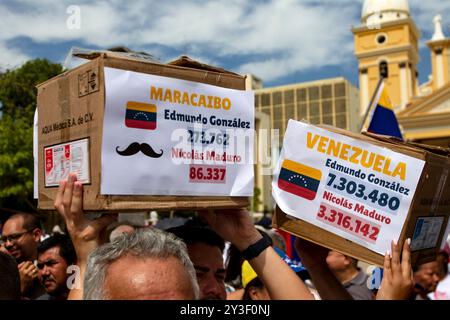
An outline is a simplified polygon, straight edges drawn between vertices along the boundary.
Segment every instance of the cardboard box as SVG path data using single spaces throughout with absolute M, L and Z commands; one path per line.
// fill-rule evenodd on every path
M 442 242 L 449 219 L 450 211 L 450 168 L 449 149 L 402 142 L 392 138 L 371 134 L 357 134 L 333 127 L 327 126 L 320 126 L 321 128 L 378 146 L 425 161 L 425 165 L 415 192 L 398 242 L 402 243 L 409 237 L 412 241 L 412 265 L 420 264 L 434 260 L 437 252 Z M 274 226 L 295 235 L 333 250 L 338 251 L 362 261 L 382 267 L 384 256 L 365 247 L 305 221 L 290 216 L 277 207 L 273 219 Z M 439 230 L 433 240 L 427 237 L 427 231 L 431 228 Z
M 82 57 L 91 59 L 91 61 L 45 82 L 38 86 L 38 159 L 39 167 L 38 174 L 39 188 L 38 192 L 39 208 L 45 210 L 54 210 L 54 201 L 57 191 L 57 186 L 46 187 L 44 181 L 45 168 L 44 149 L 50 146 L 86 138 L 85 148 L 89 149 L 90 184 L 84 185 L 84 199 L 83 208 L 87 211 L 128 211 L 186 209 L 225 208 L 244 207 L 248 205 L 248 197 L 204 197 L 182 196 L 113 196 L 100 194 L 102 136 L 105 100 L 104 73 L 104 68 L 108 67 L 209 84 L 232 89 L 245 90 L 245 77 L 219 68 L 208 66 L 184 57 L 167 64 L 163 64 L 123 55 L 119 53 L 99 53 Z

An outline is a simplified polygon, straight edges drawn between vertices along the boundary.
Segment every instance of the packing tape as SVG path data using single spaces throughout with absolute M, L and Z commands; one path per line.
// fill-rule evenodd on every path
M 61 120 L 69 119 L 70 115 L 70 94 L 69 77 L 62 77 L 58 82 L 58 105 L 60 109 Z M 71 129 L 68 128 L 60 130 L 61 142 L 68 141 L 70 140 L 70 130 Z

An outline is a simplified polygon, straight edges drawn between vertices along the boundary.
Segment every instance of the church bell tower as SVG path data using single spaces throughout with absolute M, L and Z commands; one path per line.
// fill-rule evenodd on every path
M 420 34 L 414 22 L 411 18 L 407 0 L 365 0 L 362 11 L 361 25 L 352 29 L 355 41 L 355 54 L 359 63 L 360 111 L 360 115 L 364 114 L 369 104 L 378 82 L 381 77 L 385 78 L 385 85 L 395 110 L 402 110 L 411 99 L 417 95 L 418 78 L 417 67 L 419 59 L 419 52 L 418 43 Z

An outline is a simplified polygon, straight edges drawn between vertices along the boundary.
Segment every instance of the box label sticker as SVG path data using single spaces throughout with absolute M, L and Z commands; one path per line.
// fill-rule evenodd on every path
M 290 216 L 301 219 L 365 247 L 380 254 L 384 254 L 390 247 L 390 241 L 399 238 L 424 166 L 424 161 L 358 140 L 290 119 L 285 135 L 283 146 L 272 184 L 273 196 L 280 209 Z
M 47 147 L 44 148 L 45 182 L 45 187 L 52 187 L 59 186 L 59 182 L 62 180 L 66 180 L 70 172 L 73 172 L 77 174 L 78 180 L 85 184 L 90 183 L 89 152 L 89 138 L 84 139 Z
M 411 250 L 414 251 L 436 247 L 437 243 L 444 220 L 444 217 L 421 217 L 416 220 L 416 224 L 413 236 L 411 243 Z
M 85 96 L 92 93 L 99 91 L 98 78 L 98 71 L 99 70 L 95 69 L 93 70 L 89 70 L 85 72 L 78 75 L 78 96 L 81 97 Z
M 184 80 L 104 67 L 106 95 L 102 147 L 102 169 L 101 194 L 110 195 L 168 195 L 191 196 L 252 196 L 254 187 L 253 166 L 254 116 L 254 95 L 252 91 L 236 90 Z

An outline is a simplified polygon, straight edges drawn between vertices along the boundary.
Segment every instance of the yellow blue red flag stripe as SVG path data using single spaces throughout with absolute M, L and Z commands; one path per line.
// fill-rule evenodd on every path
M 320 182 L 322 174 L 320 170 L 316 169 L 294 161 L 287 159 L 283 161 L 278 180 L 278 187 L 282 190 L 304 198 L 312 201 L 315 198 Z
M 156 122 L 157 116 L 156 109 L 156 105 L 132 101 L 128 101 L 126 108 L 125 123 L 126 127 L 152 130 L 156 129 Z

